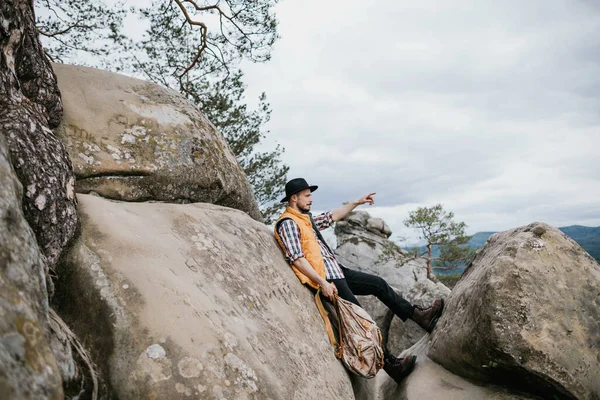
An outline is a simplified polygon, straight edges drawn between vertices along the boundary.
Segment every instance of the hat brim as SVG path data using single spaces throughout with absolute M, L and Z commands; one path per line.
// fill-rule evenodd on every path
M 280 200 L 280 203 L 283 203 L 288 201 L 290 196 L 300 192 L 301 191 L 306 189 L 310 189 L 312 193 L 318 189 L 318 185 L 312 185 L 307 188 L 301 189 L 293 193 L 292 193 Z

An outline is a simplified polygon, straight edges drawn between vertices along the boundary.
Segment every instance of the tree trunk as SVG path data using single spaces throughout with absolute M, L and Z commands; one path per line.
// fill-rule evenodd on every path
M 431 264 L 432 254 L 432 247 L 431 243 L 428 243 L 427 248 L 428 248 L 427 263 L 427 276 L 430 280 L 433 276 Z
M 70 159 L 64 146 L 54 135 L 50 129 L 58 125 L 62 116 L 62 103 L 55 75 L 38 39 L 32 2 L 27 0 L 3 0 L 0 6 L 0 49 L 2 53 L 0 67 L 0 131 L 7 140 L 13 167 L 24 189 L 23 208 L 27 220 L 35 232 L 38 243 L 47 258 L 50 267 L 56 264 L 63 250 L 74 234 L 77 223 L 76 204 L 74 193 L 74 175 Z
M 62 114 L 62 105 L 56 79 L 44 54 L 36 31 L 32 0 L 0 0 L 0 316 L 0 397 L 26 399 L 58 399 L 63 397 L 61 374 L 48 343 L 48 296 L 46 286 L 47 269 L 56 263 L 69 240 L 73 237 L 77 223 L 74 192 L 74 175 L 66 150 L 49 129 L 59 124 Z

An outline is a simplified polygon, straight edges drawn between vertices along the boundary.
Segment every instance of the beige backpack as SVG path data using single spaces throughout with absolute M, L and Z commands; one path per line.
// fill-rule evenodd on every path
M 344 300 L 335 293 L 333 302 L 337 313 L 339 341 L 336 340 L 328 315 L 321 301 L 320 288 L 315 297 L 317 307 L 324 321 L 330 341 L 336 348 L 336 357 L 341 360 L 347 369 L 356 374 L 368 378 L 373 378 L 384 365 L 384 356 L 381 332 L 376 324 L 365 310 L 351 302 Z

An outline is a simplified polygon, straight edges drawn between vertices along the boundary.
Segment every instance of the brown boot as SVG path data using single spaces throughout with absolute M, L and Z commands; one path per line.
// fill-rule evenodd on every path
M 384 367 L 383 368 L 386 373 L 399 384 L 403 379 L 411 373 L 414 368 L 416 361 L 417 356 L 413 355 L 403 358 L 398 358 L 388 355 L 385 359 Z
M 410 318 L 414 321 L 421 327 L 429 333 L 433 331 L 439 318 L 442 314 L 444 306 L 444 299 L 436 299 L 431 307 L 424 309 L 418 306 L 415 306 L 413 314 Z

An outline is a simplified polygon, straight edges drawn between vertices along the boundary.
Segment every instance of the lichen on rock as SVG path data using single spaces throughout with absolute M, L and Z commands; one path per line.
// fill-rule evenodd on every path
M 153 200 L 179 203 L 206 202 L 239 209 L 260 221 L 260 213 L 247 179 L 223 137 L 194 105 L 177 93 L 154 84 L 125 76 L 89 68 L 54 64 L 62 92 L 65 110 L 63 121 L 55 131 L 67 146 L 77 178 L 76 189 L 80 194 L 94 192 L 107 198 L 129 201 L 142 201 Z

